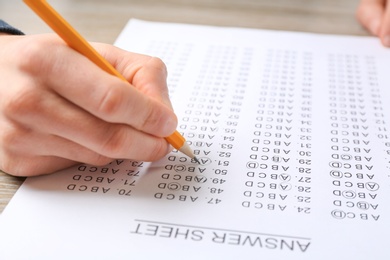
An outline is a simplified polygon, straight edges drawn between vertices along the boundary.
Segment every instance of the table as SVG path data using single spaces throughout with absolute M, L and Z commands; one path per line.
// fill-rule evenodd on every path
M 369 35 L 355 19 L 355 11 L 359 0 L 271 0 L 200 0 L 194 1 L 184 0 L 56 0 L 47 1 L 60 13 L 85 37 L 89 40 L 109 43 L 113 43 L 130 17 L 153 21 L 174 22 L 223 26 L 232 26 L 278 30 L 298 31 L 330 34 Z M 53 31 L 43 22 L 20 0 L 0 0 L 0 18 L 28 34 L 48 33 Z M 1 213 L 24 179 L 10 176 L 0 171 L 0 211 Z

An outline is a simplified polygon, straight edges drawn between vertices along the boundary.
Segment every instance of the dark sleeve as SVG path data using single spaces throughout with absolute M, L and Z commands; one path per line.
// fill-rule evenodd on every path
M 0 32 L 6 33 L 14 35 L 23 35 L 25 34 L 21 31 L 11 26 L 2 20 L 0 20 Z

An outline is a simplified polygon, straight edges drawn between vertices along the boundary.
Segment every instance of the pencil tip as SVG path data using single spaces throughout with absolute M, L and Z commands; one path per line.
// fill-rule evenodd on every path
M 197 159 L 192 150 L 188 144 L 189 143 L 184 143 L 182 147 L 178 150 L 180 151 L 192 159 L 199 164 L 201 164 L 201 162 Z
M 198 164 L 202 164 L 201 163 L 197 158 L 195 155 L 193 158 Z

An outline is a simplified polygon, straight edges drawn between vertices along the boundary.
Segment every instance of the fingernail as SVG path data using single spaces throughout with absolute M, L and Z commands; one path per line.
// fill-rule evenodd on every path
M 390 35 L 387 35 L 383 37 L 383 45 L 387 47 L 390 47 Z

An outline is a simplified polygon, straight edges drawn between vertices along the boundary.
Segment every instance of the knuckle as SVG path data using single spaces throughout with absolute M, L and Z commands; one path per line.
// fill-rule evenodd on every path
M 43 56 L 47 55 L 49 46 L 39 39 L 35 41 L 31 41 L 23 46 L 23 48 L 19 48 L 19 51 L 15 54 L 21 58 L 14 59 L 18 61 L 18 65 L 21 70 L 30 73 L 38 73 L 38 71 L 42 71 L 43 68 L 47 69 L 49 67 L 45 65 L 45 59 L 42 59 Z
M 99 103 L 98 112 L 104 117 L 108 117 L 111 115 L 116 113 L 119 109 L 119 108 L 123 101 L 124 95 L 121 90 L 122 89 L 113 85 L 105 89 L 107 90 L 103 93 L 103 95 L 101 100 Z
M 13 129 L 11 130 L 3 130 L 0 136 L 0 142 L 4 150 L 10 150 L 12 147 L 17 146 L 21 139 L 21 135 L 20 131 Z
M 24 116 L 28 115 L 32 113 L 42 113 L 44 109 L 42 106 L 42 97 L 41 92 L 30 88 L 26 88 L 21 90 L 17 93 L 7 100 L 5 102 L 3 110 L 4 115 L 8 118 L 12 118 Z
M 154 71 L 155 75 L 163 75 L 164 78 L 167 78 L 168 72 L 167 66 L 165 64 L 163 60 L 158 57 L 149 56 L 148 58 L 150 58 L 145 62 L 144 67 L 147 71 L 148 70 Z
M 166 76 L 167 72 L 167 68 L 165 64 L 162 59 L 161 59 L 157 57 L 151 57 L 148 62 L 147 64 L 152 67 L 158 70 L 163 72 Z
M 104 155 L 105 156 L 113 158 L 118 158 L 123 157 L 123 148 L 125 143 L 128 147 L 129 146 L 129 142 L 131 142 L 131 138 L 127 138 L 128 132 L 127 134 L 126 128 L 115 125 L 111 126 L 110 125 L 108 131 L 103 132 L 103 136 L 101 144 L 101 149 L 100 149 Z

